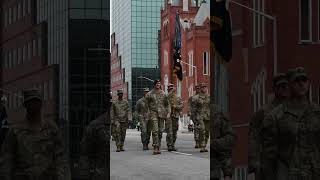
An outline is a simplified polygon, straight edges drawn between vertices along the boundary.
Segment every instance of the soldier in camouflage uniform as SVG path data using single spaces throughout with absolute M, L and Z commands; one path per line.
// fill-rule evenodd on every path
M 150 117 L 152 121 L 153 125 L 152 135 L 153 139 L 154 152 L 153 153 L 154 155 L 161 154 L 160 147 L 161 149 L 162 130 L 164 125 L 164 121 L 170 118 L 170 112 L 171 108 L 168 99 L 163 90 L 161 90 L 161 84 L 159 80 L 155 80 L 154 83 L 154 88 L 146 95 L 146 99 L 150 113 Z
M 166 140 L 168 148 L 168 151 L 176 151 L 175 144 L 177 137 L 177 133 L 179 125 L 179 117 L 182 111 L 183 107 L 182 99 L 179 97 L 177 95 L 175 91 L 174 86 L 173 84 L 169 84 L 168 87 L 168 96 L 171 108 L 171 116 L 170 118 L 166 120 L 166 124 L 165 125 L 167 133 Z
M 209 137 L 210 129 L 210 103 L 210 99 L 207 93 L 206 94 L 207 87 L 205 83 L 201 83 L 200 86 L 201 88 L 201 92 L 195 96 L 193 100 L 195 116 L 197 123 L 198 121 L 199 127 L 199 138 L 200 148 L 201 148 L 200 152 L 208 152 L 208 150 L 206 148 Z
M 210 138 L 211 159 L 212 161 L 211 166 L 212 172 L 210 173 L 211 177 L 210 179 L 215 180 L 219 180 L 221 176 L 222 171 L 225 180 L 231 180 L 233 171 L 231 160 L 232 154 L 232 149 L 234 145 L 236 136 L 232 128 L 231 123 L 227 115 L 216 105 L 212 104 L 210 110 L 210 118 L 212 119 L 210 127 L 213 131 L 211 132 L 213 133 Z
M 128 101 L 123 99 L 123 93 L 122 89 L 117 91 L 118 99 L 112 103 L 111 110 L 111 118 L 113 125 L 114 123 L 115 131 L 115 139 L 117 148 L 116 152 L 125 151 L 124 148 L 123 149 L 126 134 L 126 130 L 128 126 L 128 117 L 130 112 Z
M 83 138 L 81 142 L 81 149 L 83 156 L 87 157 L 87 161 L 89 169 L 90 179 L 93 180 L 104 180 L 109 178 L 109 145 L 110 141 L 109 128 L 109 113 L 105 113 L 100 115 L 97 119 L 91 122 L 87 127 L 84 134 Z
M 145 88 L 144 91 L 144 97 L 140 98 L 137 102 L 136 106 L 136 110 L 138 117 L 138 121 L 140 122 L 141 126 L 141 141 L 143 145 L 143 150 L 149 150 L 148 143 L 149 145 L 151 135 L 152 127 L 152 121 L 150 120 L 150 116 L 148 106 L 146 102 L 146 98 L 145 97 L 148 92 L 149 92 L 149 88 Z
M 196 120 L 194 113 L 194 110 L 193 99 L 195 96 L 196 95 L 200 93 L 200 86 L 198 85 L 195 86 L 196 94 L 190 97 L 188 101 L 189 110 L 190 118 L 193 122 L 194 126 L 194 136 L 195 144 L 196 142 L 195 148 L 199 148 L 200 147 L 199 142 L 199 124 Z
M 297 68 L 289 71 L 288 73 L 290 97 L 288 101 L 278 106 L 269 113 L 263 121 L 262 136 L 263 140 L 262 161 L 262 175 L 264 176 L 264 180 L 315 180 L 320 179 L 320 148 L 319 144 L 320 130 L 320 106 L 308 102 L 309 81 L 306 73 L 303 68 Z
M 24 104 L 27 113 L 24 121 L 18 124 L 18 123 L 11 126 L 7 135 L 1 151 L 0 164 L 0 180 L 38 180 L 42 179 L 49 180 L 71 180 L 71 174 L 66 154 L 63 145 L 62 138 L 58 132 L 58 128 L 55 123 L 42 120 L 41 113 L 42 102 L 39 90 L 36 89 L 24 90 Z
M 249 132 L 249 139 L 248 166 L 248 170 L 249 174 L 254 174 L 255 178 L 256 179 L 260 179 L 263 177 L 260 177 L 261 171 L 261 159 L 260 157 L 262 149 L 261 132 L 262 122 L 266 115 L 276 107 L 280 104 L 282 104 L 289 96 L 290 95 L 288 89 L 288 80 L 287 75 L 283 73 L 280 73 L 274 77 L 273 80 L 273 89 L 275 96 L 274 100 L 270 103 L 267 104 L 261 109 L 254 114 L 252 119 L 250 123 Z

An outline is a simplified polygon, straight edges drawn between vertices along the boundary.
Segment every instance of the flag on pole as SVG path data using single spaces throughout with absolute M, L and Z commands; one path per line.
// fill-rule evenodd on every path
M 179 12 L 176 13 L 175 22 L 175 34 L 173 43 L 174 47 L 173 52 L 173 61 L 174 59 L 173 66 L 173 72 L 181 82 L 183 78 L 182 71 L 182 66 L 180 60 L 181 62 L 181 34 L 180 21 Z
M 210 36 L 211 36 L 214 47 L 217 53 L 221 54 L 220 55 L 223 59 L 223 61 L 228 62 L 231 60 L 232 56 L 232 39 L 231 24 L 230 15 L 227 9 L 226 8 L 226 0 L 213 0 L 211 7 L 212 16 L 211 17 L 211 32 Z

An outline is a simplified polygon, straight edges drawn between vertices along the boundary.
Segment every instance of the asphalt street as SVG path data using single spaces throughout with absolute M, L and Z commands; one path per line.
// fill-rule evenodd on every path
M 162 143 L 162 154 L 158 155 L 152 155 L 153 150 L 150 143 L 148 151 L 143 151 L 141 142 L 140 133 L 136 130 L 128 130 L 124 147 L 126 151 L 124 152 L 116 152 L 116 146 L 112 140 L 110 150 L 111 151 L 110 158 L 110 174 L 111 180 L 209 180 L 210 172 L 210 152 L 200 153 L 199 150 L 194 148 L 194 141 L 193 133 L 185 133 L 179 132 L 176 144 L 177 152 L 168 152 L 165 140 L 166 133 L 163 134 Z

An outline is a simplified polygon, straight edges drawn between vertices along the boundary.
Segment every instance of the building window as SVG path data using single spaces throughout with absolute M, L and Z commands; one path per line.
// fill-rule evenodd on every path
M 165 49 L 164 54 L 164 65 L 167 66 L 168 64 L 168 53 Z
M 18 56 L 17 49 L 14 49 L 13 52 L 13 66 L 15 67 L 18 63 Z
M 209 66 L 210 68 L 209 61 L 209 53 L 208 52 L 204 52 L 203 55 L 203 74 L 205 75 L 209 75 Z
M 246 180 L 247 178 L 247 168 L 245 167 L 239 167 L 235 168 L 235 173 L 234 180 Z
M 6 10 L 4 10 L 3 23 L 4 21 L 4 27 L 6 27 L 8 23 L 8 11 Z
M 18 58 L 17 56 L 18 60 L 18 63 L 16 64 L 22 64 L 22 48 L 18 48 Z
M 190 77 L 193 76 L 193 51 L 190 51 L 189 54 L 189 75 Z
M 265 39 L 265 18 L 259 14 L 258 13 L 254 13 L 253 17 L 254 17 L 253 21 L 254 27 L 254 34 L 253 32 L 254 38 L 253 36 L 254 42 L 254 47 L 258 47 L 264 45 Z M 265 8 L 265 0 L 253 0 L 253 5 L 254 9 L 260 12 L 264 12 Z
M 27 58 L 28 56 L 27 60 L 31 60 L 32 54 L 32 46 L 31 42 L 28 42 L 27 49 L 28 49 L 27 52 L 28 53 Z
M 31 0 L 27 0 L 27 14 L 30 14 L 31 12 Z
M 15 5 L 13 8 L 12 14 L 13 12 L 13 21 L 12 19 L 13 23 L 16 22 L 17 18 L 17 8 Z
M 42 39 L 40 36 L 38 39 L 38 56 L 41 56 L 42 54 Z
M 26 6 L 27 8 L 26 4 L 26 0 L 22 0 L 22 16 L 23 18 L 26 14 Z
M 27 57 L 27 48 L 25 44 L 23 47 L 23 48 L 22 52 L 23 50 L 22 55 L 22 63 L 24 63 L 26 61 Z
M 32 40 L 32 56 L 36 56 L 37 55 L 37 51 L 36 40 L 34 40 L 36 39 Z
M 19 21 L 21 18 L 21 2 L 19 2 L 17 8 L 18 6 L 17 12 L 18 10 L 17 15 L 19 17 L 17 17 Z
M 12 22 L 12 8 L 10 7 L 8 11 L 8 24 L 10 25 Z
M 311 4 L 311 0 L 300 0 L 299 5 L 299 11 L 300 29 L 300 41 L 303 42 L 311 42 L 312 40 L 312 13 L 311 8 L 312 10 Z

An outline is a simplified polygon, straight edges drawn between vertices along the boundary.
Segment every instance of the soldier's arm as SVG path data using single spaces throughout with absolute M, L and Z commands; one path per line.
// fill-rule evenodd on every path
M 56 169 L 57 179 L 58 180 L 71 180 L 71 172 L 69 164 L 67 155 L 64 144 L 61 134 L 57 129 L 56 132 L 54 139 L 55 145 L 54 161 Z
M 263 121 L 262 130 L 261 129 L 262 136 L 263 148 L 261 156 L 261 161 L 263 162 L 261 165 L 263 175 L 267 175 L 265 180 L 272 180 L 276 179 L 276 173 L 275 175 L 276 169 L 276 164 L 278 148 L 278 144 L 276 136 L 277 134 L 277 127 L 275 118 L 269 113 Z
M 1 150 L 0 163 L 0 179 L 3 180 L 11 180 L 12 172 L 12 171 L 14 167 L 14 159 L 17 146 L 17 142 L 15 134 L 13 129 L 9 129 L 9 131 L 5 138 L 4 142 L 3 142 Z
M 179 96 L 178 101 L 177 109 L 179 112 L 183 110 L 183 102 L 181 98 Z
M 259 141 L 258 137 L 260 137 L 260 132 L 262 121 L 264 117 L 264 115 L 263 110 L 259 110 L 258 112 L 254 113 L 254 114 L 250 122 L 249 128 L 248 151 L 248 172 L 250 173 L 254 173 L 257 168 L 260 168 L 257 166 L 260 166 L 258 156 L 259 146 L 261 142 Z

